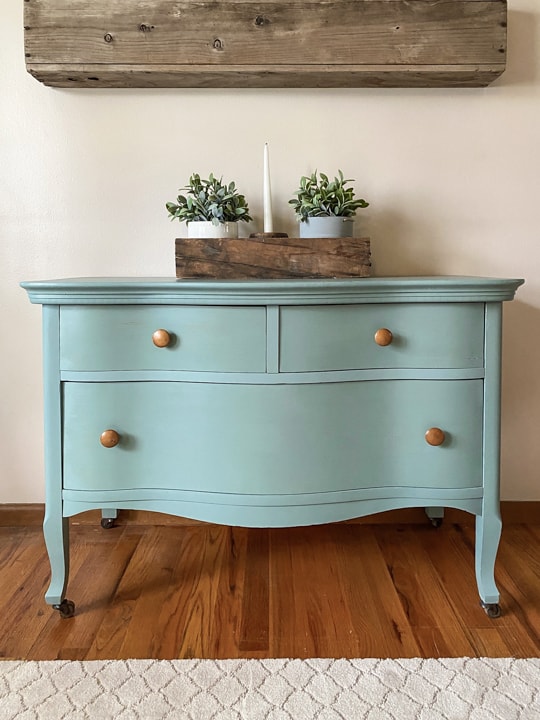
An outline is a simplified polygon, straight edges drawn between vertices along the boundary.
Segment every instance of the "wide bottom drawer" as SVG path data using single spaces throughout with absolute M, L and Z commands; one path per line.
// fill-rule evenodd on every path
M 64 488 L 74 490 L 114 490 L 136 488 L 164 488 L 226 493 L 273 494 L 307 493 L 377 487 L 460 488 L 479 487 L 482 483 L 482 380 L 447 381 L 411 380 L 391 380 L 292 385 L 252 385 L 172 382 L 104 383 L 65 383 L 64 388 Z M 425 441 L 425 432 L 434 426 L 446 433 L 443 444 L 434 447 Z M 107 429 L 114 429 L 121 439 L 115 447 L 105 448 L 100 443 L 100 434 Z

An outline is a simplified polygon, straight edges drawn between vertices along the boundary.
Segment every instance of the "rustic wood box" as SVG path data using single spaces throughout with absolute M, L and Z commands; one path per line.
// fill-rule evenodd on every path
M 176 278 L 205 278 L 228 279 L 263 278 L 318 278 L 370 277 L 370 238 L 277 238 L 246 238 L 232 239 L 226 238 L 212 239 L 178 238 L 175 242 Z

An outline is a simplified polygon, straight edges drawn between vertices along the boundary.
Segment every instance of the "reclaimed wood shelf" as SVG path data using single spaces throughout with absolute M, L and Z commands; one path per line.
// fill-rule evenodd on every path
M 369 277 L 371 270 L 369 238 L 254 238 L 179 238 L 175 240 L 176 278 L 200 278 L 233 279 L 262 278 L 270 279 L 287 278 L 324 278 Z
M 153 0 L 24 0 L 25 55 L 27 70 L 37 79 L 49 86 L 114 88 L 171 87 L 409 87 L 487 86 L 504 71 L 506 62 L 507 0 L 270 0 Z

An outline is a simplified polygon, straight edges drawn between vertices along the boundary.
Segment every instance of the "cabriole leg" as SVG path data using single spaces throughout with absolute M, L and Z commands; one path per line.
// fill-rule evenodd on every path
M 477 584 L 482 606 L 490 617 L 498 617 L 501 613 L 499 602 L 500 595 L 494 579 L 495 562 L 501 534 L 502 524 L 500 515 L 492 515 L 488 517 L 484 515 L 476 515 L 476 524 L 475 563 Z
M 69 568 L 69 521 L 63 514 L 62 488 L 63 484 L 62 457 L 62 423 L 60 361 L 60 306 L 48 305 L 43 307 L 44 401 L 45 476 L 45 504 L 46 508 L 43 529 L 51 570 L 51 581 L 44 599 L 64 617 L 71 617 L 74 613 L 74 604 L 64 598 L 68 580 Z
M 51 570 L 51 580 L 45 596 L 46 602 L 52 605 L 54 609 L 59 610 L 62 617 L 71 617 L 74 613 L 74 604 L 64 597 L 69 575 L 69 518 L 57 517 L 52 517 L 49 508 L 46 512 L 43 529 Z

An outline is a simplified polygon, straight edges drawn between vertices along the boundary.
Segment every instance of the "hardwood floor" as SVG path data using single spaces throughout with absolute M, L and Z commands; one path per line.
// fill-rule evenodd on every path
M 0 658 L 53 659 L 296 657 L 371 657 L 540 656 L 540 524 L 505 526 L 496 568 L 503 616 L 490 620 L 479 606 L 474 574 L 474 526 L 466 522 L 446 521 L 438 530 L 426 524 L 344 524 L 288 529 L 248 529 L 201 525 L 120 525 L 110 531 L 88 524 L 72 525 L 71 573 L 67 596 L 76 603 L 76 617 L 64 620 L 44 603 L 43 596 L 48 582 L 49 568 L 40 526 L 0 527 Z

